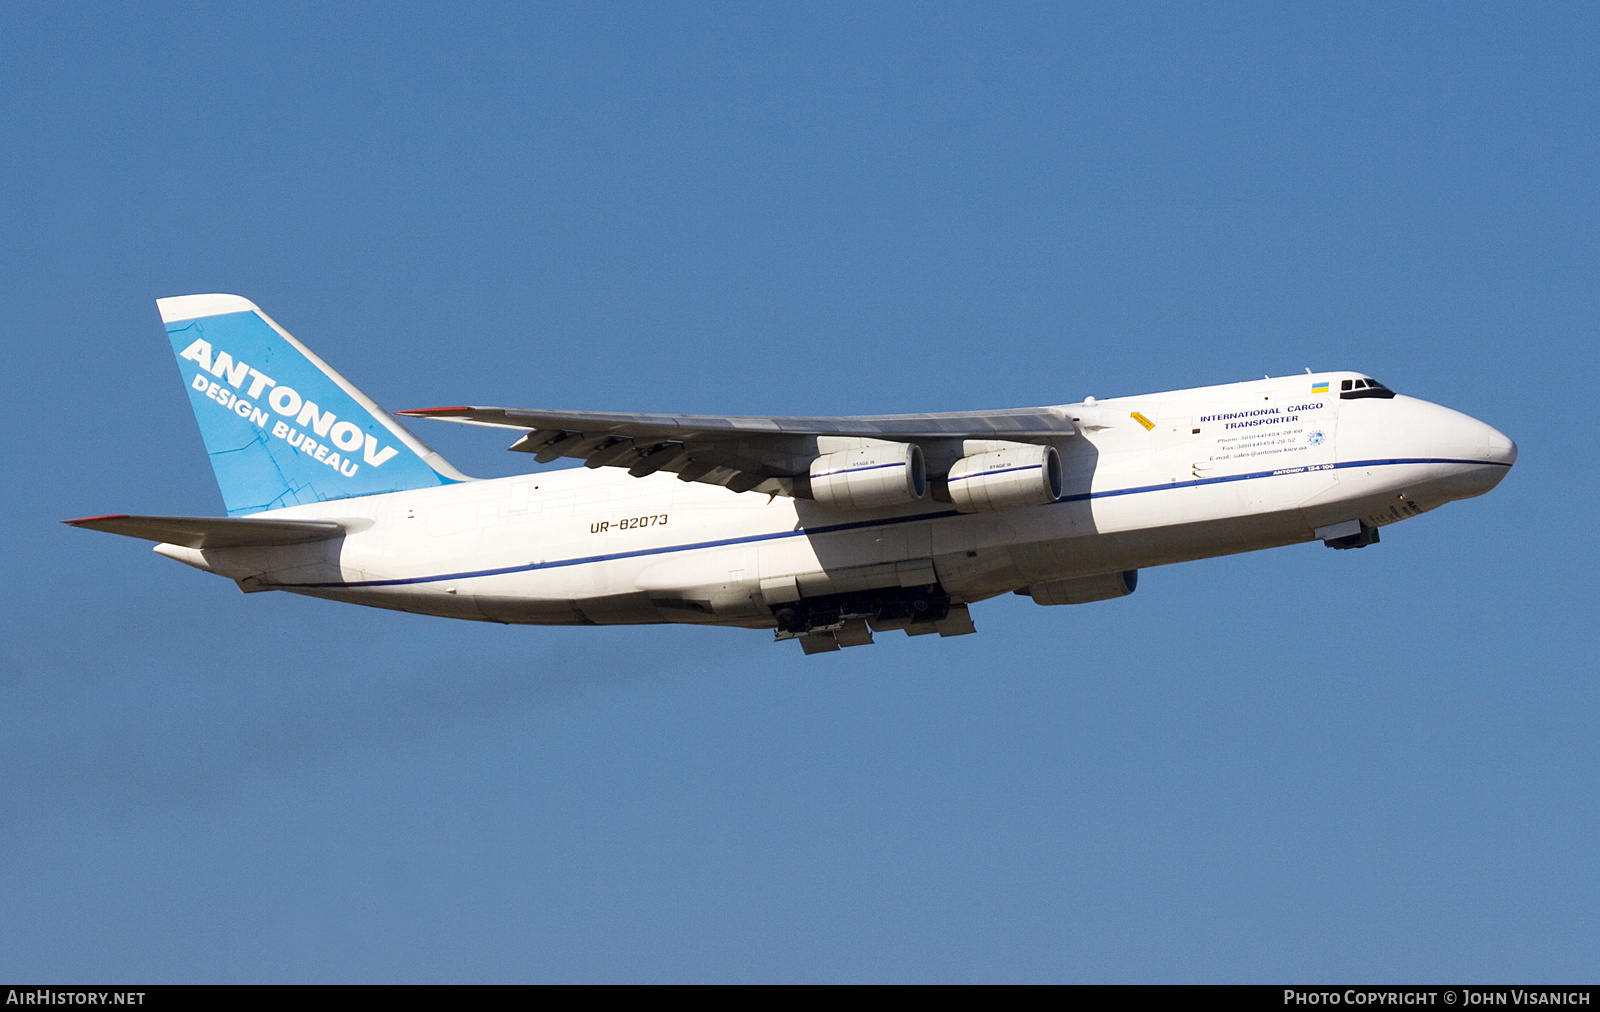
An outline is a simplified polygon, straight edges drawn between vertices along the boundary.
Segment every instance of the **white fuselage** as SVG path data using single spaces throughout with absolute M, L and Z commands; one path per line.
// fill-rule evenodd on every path
M 1515 445 L 1490 426 L 1444 407 L 1411 398 L 1340 400 L 1339 386 L 1350 374 L 1331 374 L 1330 393 L 1310 393 L 1306 376 L 1267 380 L 1063 406 L 1080 431 L 1056 443 L 1064 469 L 1064 494 L 1052 505 L 968 515 L 931 498 L 896 508 L 840 510 L 807 501 L 680 481 L 668 472 L 637 479 L 616 468 L 569 469 L 292 507 L 258 515 L 263 518 L 338 519 L 351 531 L 341 539 L 288 547 L 197 550 L 161 544 L 159 552 L 238 581 L 245 590 L 281 589 L 356 603 L 459 618 L 537 624 L 692 622 L 772 628 L 774 601 L 937 582 L 954 602 L 967 603 L 1034 584 L 1134 569 L 1313 540 L 1316 529 L 1355 520 L 1376 528 L 1492 489 L 1515 459 Z

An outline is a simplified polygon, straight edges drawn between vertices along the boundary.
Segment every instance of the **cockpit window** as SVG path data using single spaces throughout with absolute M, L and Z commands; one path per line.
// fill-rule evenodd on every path
M 1376 380 L 1369 378 L 1353 380 L 1345 380 L 1341 382 L 1341 399 L 1354 399 L 1373 398 L 1390 399 L 1395 396 L 1394 392 Z

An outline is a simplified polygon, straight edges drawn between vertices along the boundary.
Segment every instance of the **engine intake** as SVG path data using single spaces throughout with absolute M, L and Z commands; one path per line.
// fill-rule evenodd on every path
M 866 508 L 905 504 L 922 498 L 928 486 L 922 450 L 915 444 L 884 442 L 874 442 L 869 445 L 822 454 L 811 463 L 809 474 L 809 488 L 813 499 L 819 503 L 833 507 Z
M 1047 504 L 1058 500 L 1062 490 L 1062 469 L 1058 452 L 1051 446 L 1018 445 L 961 458 L 951 469 L 947 478 L 949 495 L 958 510 L 967 513 L 1006 510 Z

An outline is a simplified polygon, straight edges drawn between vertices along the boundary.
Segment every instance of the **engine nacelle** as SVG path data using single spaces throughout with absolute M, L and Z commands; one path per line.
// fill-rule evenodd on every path
M 947 478 L 949 495 L 958 510 L 967 513 L 1006 510 L 1052 503 L 1060 497 L 1062 489 L 1062 469 L 1058 453 L 1053 446 L 1018 445 L 961 458 L 951 469 Z
M 1138 570 L 1125 571 L 1094 576 L 1036 583 L 1015 593 L 1029 595 L 1040 605 L 1080 604 L 1126 596 L 1134 592 L 1138 581 Z
M 812 462 L 809 474 L 809 486 L 812 498 L 819 503 L 833 507 L 866 508 L 905 504 L 922 498 L 928 486 L 922 450 L 916 444 L 885 442 L 874 442 L 864 446 L 823 454 Z

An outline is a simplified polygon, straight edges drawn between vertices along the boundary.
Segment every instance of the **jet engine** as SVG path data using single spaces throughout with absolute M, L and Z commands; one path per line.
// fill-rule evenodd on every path
M 815 502 L 834 507 L 865 508 L 895 505 L 912 502 L 922 498 L 927 488 L 926 470 L 922 450 L 915 444 L 873 441 L 867 445 L 823 454 L 812 462 L 809 472 L 809 490 Z
M 1079 604 L 1127 596 L 1135 591 L 1138 580 L 1138 570 L 1130 570 L 1108 574 L 1038 583 L 1016 591 L 1017 594 L 1031 596 L 1037 604 L 1046 605 Z
M 1009 447 L 962 457 L 951 469 L 947 478 L 949 495 L 958 510 L 966 513 L 996 511 L 1048 504 L 1059 498 L 1062 490 L 1062 469 L 1058 453 L 1054 447 L 1016 444 Z

